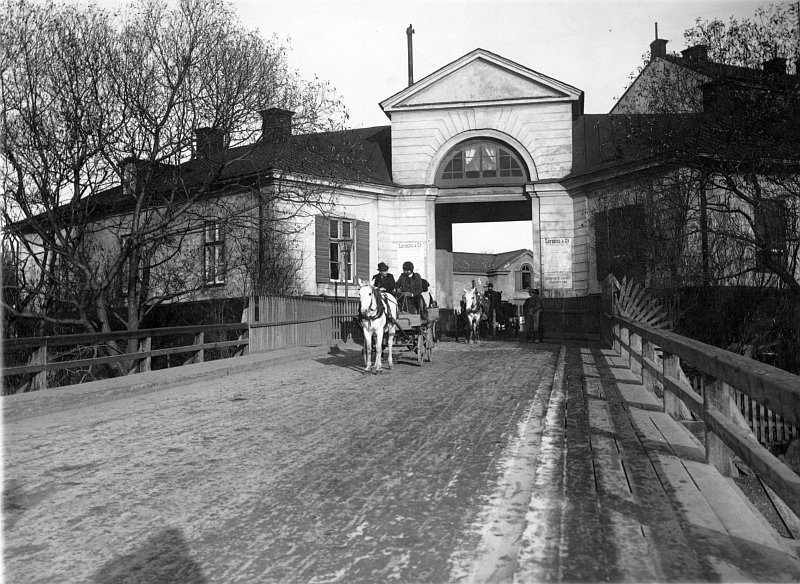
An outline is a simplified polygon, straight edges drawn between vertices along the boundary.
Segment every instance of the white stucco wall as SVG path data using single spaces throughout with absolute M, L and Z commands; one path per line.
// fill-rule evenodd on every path
M 449 148 L 463 140 L 479 136 L 487 136 L 506 141 L 518 149 L 528 165 L 532 180 L 561 178 L 572 169 L 572 108 L 570 103 L 548 103 L 536 104 L 468 107 L 394 112 L 392 116 L 392 164 L 394 181 L 402 185 L 431 185 L 430 173 L 435 171 Z

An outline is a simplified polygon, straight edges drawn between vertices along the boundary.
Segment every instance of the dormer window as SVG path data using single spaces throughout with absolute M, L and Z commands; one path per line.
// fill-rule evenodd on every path
M 471 140 L 457 145 L 447 154 L 440 168 L 437 179 L 437 186 L 466 186 L 488 184 L 524 184 L 527 179 L 527 173 L 517 154 L 508 147 L 500 143 L 487 140 Z

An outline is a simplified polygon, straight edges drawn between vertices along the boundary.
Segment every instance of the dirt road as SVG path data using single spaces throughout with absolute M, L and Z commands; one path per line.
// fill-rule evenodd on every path
M 5 424 L 5 577 L 7 582 L 148 582 L 442 582 L 461 578 L 472 551 L 481 539 L 482 519 L 519 447 L 517 439 L 541 385 L 552 384 L 559 346 L 488 342 L 473 346 L 451 343 L 437 344 L 432 362 L 418 367 L 412 353 L 402 353 L 393 372 L 377 376 L 361 373 L 361 355 L 351 348 L 339 354 L 211 379 L 185 386 Z

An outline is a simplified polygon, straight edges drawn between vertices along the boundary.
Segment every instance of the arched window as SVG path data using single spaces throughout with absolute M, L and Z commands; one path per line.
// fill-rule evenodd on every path
M 532 278 L 532 267 L 530 264 L 524 263 L 516 274 L 516 290 L 525 290 L 532 287 L 533 283 Z
M 437 174 L 436 186 L 465 186 L 489 184 L 524 184 L 527 179 L 527 172 L 517 153 L 507 146 L 501 143 L 485 139 L 465 141 L 455 146 L 445 157 Z

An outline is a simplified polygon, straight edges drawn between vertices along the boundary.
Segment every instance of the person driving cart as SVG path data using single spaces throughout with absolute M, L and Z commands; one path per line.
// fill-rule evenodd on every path
M 373 286 L 377 288 L 382 292 L 387 292 L 394 293 L 396 284 L 393 274 L 388 271 L 389 267 L 386 263 L 380 262 L 378 265 L 378 273 L 372 277 Z
M 422 279 L 420 275 L 414 271 L 414 266 L 412 262 L 406 261 L 402 265 L 403 272 L 398 278 L 395 291 L 401 310 L 413 313 L 418 313 L 423 320 L 428 320 L 427 307 L 423 298 L 423 290 Z

